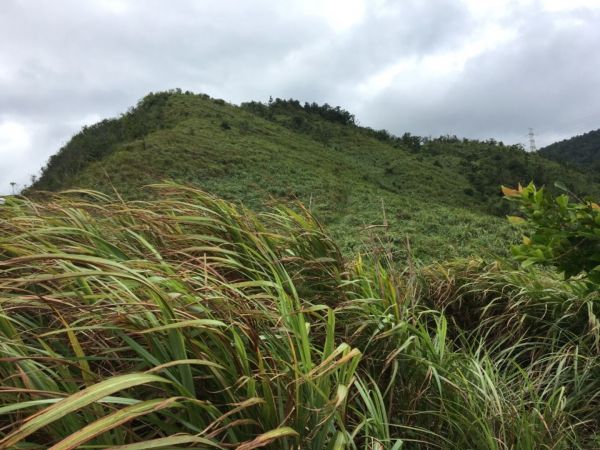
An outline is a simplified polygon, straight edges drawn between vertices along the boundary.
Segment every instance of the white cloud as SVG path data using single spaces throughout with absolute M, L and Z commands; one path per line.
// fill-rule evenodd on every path
M 2 181 L 7 185 L 0 186 L 0 192 L 7 193 L 12 190 L 10 183 L 13 182 L 18 183 L 19 186 L 25 183 L 26 179 L 23 175 L 22 170 L 29 160 L 33 159 L 30 132 L 27 126 L 12 120 L 0 122 L 0 174 L 3 174 Z
M 338 33 L 349 29 L 360 22 L 365 18 L 367 6 L 367 0 L 305 0 L 296 3 L 293 9 L 294 13 L 300 13 L 303 15 L 313 15 L 326 21 L 329 26 Z
M 6 121 L 1 123 L 0 124 L 0 155 L 6 157 L 12 154 L 19 154 L 30 145 L 30 139 L 26 127 L 19 123 L 12 121 Z
M 124 0 L 101 0 L 99 1 L 94 1 L 90 2 L 92 6 L 98 9 L 99 11 L 117 15 L 124 15 L 132 11 L 132 4 Z
M 542 0 L 543 9 L 549 12 L 565 12 L 577 10 L 594 9 L 600 9 L 600 0 Z

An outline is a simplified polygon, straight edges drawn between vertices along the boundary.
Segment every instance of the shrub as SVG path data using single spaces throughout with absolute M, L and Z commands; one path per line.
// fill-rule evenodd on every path
M 532 183 L 524 188 L 520 186 L 516 190 L 503 187 L 503 192 L 506 198 L 516 203 L 522 216 L 514 216 L 508 217 L 512 223 L 526 226 L 526 235 L 523 239 L 523 243 L 512 248 L 513 254 L 525 266 L 536 264 L 552 265 L 569 277 L 580 275 L 586 276 L 592 283 L 600 284 L 600 206 L 591 201 L 572 202 L 568 194 L 564 194 L 554 197 L 543 188 L 539 189 Z M 563 185 L 557 182 L 557 187 L 567 190 Z

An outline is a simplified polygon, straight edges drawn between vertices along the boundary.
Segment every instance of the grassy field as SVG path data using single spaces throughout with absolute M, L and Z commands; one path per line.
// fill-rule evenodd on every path
M 278 207 L 258 214 L 203 192 L 173 184 L 151 186 L 153 194 L 135 202 L 90 191 L 65 192 L 39 202 L 10 197 L 0 208 L 0 448 L 56 449 L 90 448 L 144 449 L 206 448 L 339 449 L 591 449 L 600 447 L 600 333 L 598 292 L 589 292 L 576 283 L 566 283 L 552 271 L 518 270 L 511 264 L 472 258 L 427 265 L 416 264 L 409 258 L 399 265 L 393 241 L 347 258 L 307 209 Z M 110 158 L 125 157 L 118 150 Z M 436 214 L 425 206 L 422 214 Z
M 150 198 L 153 191 L 141 187 L 163 180 L 172 180 L 193 185 L 257 211 L 271 205 L 301 201 L 330 231 L 345 253 L 350 255 L 379 240 L 392 242 L 397 260 L 408 257 L 407 240 L 414 258 L 427 262 L 474 255 L 502 254 L 516 237 L 504 220 L 507 204 L 501 202 L 500 184 L 514 185 L 535 180 L 539 186 L 561 180 L 576 192 L 600 193 L 600 188 L 583 174 L 517 148 L 492 141 L 483 142 L 444 137 L 436 139 L 396 138 L 383 130 L 377 131 L 358 126 L 343 112 L 317 106 L 307 109 L 293 102 L 275 101 L 268 105 L 252 103 L 240 107 L 203 95 L 172 92 L 151 94 L 119 119 L 106 120 L 79 133 L 51 160 L 33 190 L 52 190 L 82 187 L 112 194 L 115 189 L 125 198 Z

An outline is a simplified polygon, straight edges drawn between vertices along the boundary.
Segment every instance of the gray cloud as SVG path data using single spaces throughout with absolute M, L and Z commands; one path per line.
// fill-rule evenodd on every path
M 495 8 L 477 12 L 482 3 L 472 0 L 388 1 L 384 0 L 326 1 L 201 1 L 183 0 L 165 3 L 158 0 L 34 1 L 5 0 L 0 3 L 0 193 L 9 191 L 9 180 L 23 183 L 83 125 L 124 111 L 148 92 L 179 87 L 238 102 L 254 99 L 265 100 L 271 95 L 340 105 L 354 112 L 363 124 L 400 133 L 406 131 L 426 135 L 451 134 L 522 142 L 529 126 L 535 127 L 542 143 L 598 127 L 600 120 L 600 95 L 596 74 L 600 66 L 600 54 L 595 50 L 600 39 L 598 8 L 551 11 L 540 1 L 519 2 L 507 0 Z
M 514 19 L 516 36 L 509 42 L 489 50 L 469 60 L 457 78 L 435 79 L 440 94 L 436 96 L 428 96 L 426 91 L 437 87 L 424 85 L 422 91 L 407 93 L 402 86 L 393 86 L 371 101 L 365 109 L 365 115 L 372 122 L 397 131 L 404 129 L 418 133 L 437 135 L 446 133 L 479 138 L 498 138 L 513 142 L 524 142 L 528 127 L 534 127 L 540 144 L 548 144 L 560 138 L 600 127 L 600 94 L 598 76 L 600 65 L 600 54 L 596 49 L 600 39 L 600 12 L 580 10 L 558 16 L 534 10 L 527 20 Z

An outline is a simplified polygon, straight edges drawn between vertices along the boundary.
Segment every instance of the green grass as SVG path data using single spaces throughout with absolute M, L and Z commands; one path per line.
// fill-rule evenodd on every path
M 577 192 L 586 191 L 597 194 L 600 188 L 582 174 L 518 149 L 494 143 L 443 138 L 431 140 L 417 148 L 410 147 L 386 133 L 330 120 L 285 102 L 275 102 L 269 107 L 234 106 L 207 96 L 178 93 L 151 94 L 126 114 L 85 129 L 77 135 L 56 155 L 52 157 L 34 189 L 51 190 L 70 188 L 89 188 L 112 194 L 115 189 L 126 198 L 148 199 L 153 193 L 140 187 L 164 180 L 173 180 L 193 185 L 256 210 L 268 205 L 286 204 L 300 199 L 328 229 L 349 256 L 378 239 L 391 240 L 399 261 L 408 257 L 407 238 L 414 258 L 425 261 L 443 260 L 461 256 L 502 253 L 516 237 L 503 218 L 508 206 L 500 200 L 500 184 L 514 185 L 534 180 L 540 185 L 562 180 Z
M 127 201 L 91 191 L 64 192 L 41 202 L 9 197 L 0 210 L 0 448 L 199 448 L 360 449 L 588 449 L 600 446 L 598 421 L 600 382 L 598 292 L 583 294 L 577 283 L 567 284 L 551 271 L 517 271 L 511 264 L 470 259 L 424 266 L 411 259 L 399 266 L 391 243 L 348 259 L 307 209 L 277 207 L 257 214 L 193 188 L 164 184 L 153 186 L 147 200 Z

